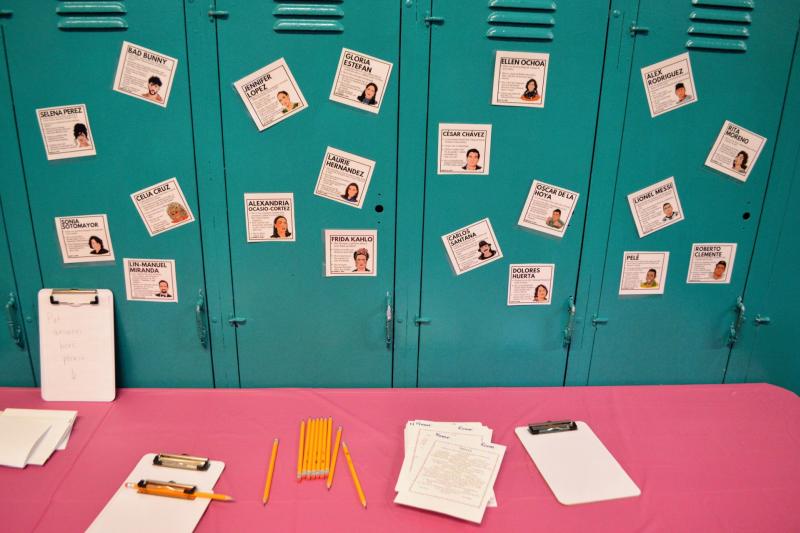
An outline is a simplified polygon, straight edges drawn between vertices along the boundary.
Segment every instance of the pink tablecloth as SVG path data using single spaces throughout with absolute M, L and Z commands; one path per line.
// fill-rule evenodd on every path
M 80 412 L 67 450 L 56 453 L 44 467 L 30 466 L 23 470 L 0 468 L 0 529 L 7 531 L 81 531 L 88 526 L 145 452 L 190 453 L 224 461 L 227 465 L 215 490 L 235 496 L 234 503 L 212 502 L 197 531 L 452 531 L 481 529 L 488 531 L 697 531 L 800 532 L 800 399 L 789 391 L 765 384 L 729 385 L 509 389 L 279 390 L 207 390 L 125 389 L 112 404 L 41 402 L 38 389 L 0 388 L 0 407 L 73 408 Z M 393 504 L 393 488 L 403 457 L 403 425 L 410 419 L 481 421 L 495 430 L 494 441 L 509 446 L 495 488 L 499 507 L 487 510 L 482 526 Z M 533 421 L 568 418 L 586 421 L 642 490 L 642 497 L 568 507 L 558 503 L 513 433 L 515 427 Z M 367 497 L 368 509 L 361 509 L 346 468 L 339 470 L 330 493 L 321 482 L 295 482 L 299 419 L 310 416 L 332 416 L 342 426 Z M 277 435 L 281 441 L 271 499 L 265 508 L 259 503 L 272 441 Z

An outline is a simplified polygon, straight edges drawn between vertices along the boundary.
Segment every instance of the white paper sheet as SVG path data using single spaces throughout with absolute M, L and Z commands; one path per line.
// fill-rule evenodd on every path
M 59 410 L 21 409 L 7 408 L 2 416 L 13 416 L 44 421 L 52 425 L 46 434 L 41 438 L 28 457 L 27 464 L 42 466 L 56 449 L 65 449 L 72 427 L 77 415 L 77 411 Z
M 14 416 L 7 416 L 3 413 L 0 417 L 0 465 L 18 468 L 24 468 L 33 450 L 49 429 L 51 425 L 48 421 L 39 419 Z

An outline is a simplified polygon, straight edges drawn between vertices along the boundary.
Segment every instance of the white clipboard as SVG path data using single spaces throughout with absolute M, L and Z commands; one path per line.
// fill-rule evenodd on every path
M 571 505 L 639 496 L 641 491 L 587 424 L 581 421 L 576 421 L 577 429 L 544 434 L 531 434 L 528 426 L 516 427 L 515 432 L 529 455 L 549 486 L 558 501 L 565 505 Z
M 41 397 L 47 401 L 113 401 L 115 397 L 115 356 L 113 294 L 108 289 L 41 289 L 38 295 L 41 381 Z
M 123 533 L 160 532 L 171 533 L 192 532 L 198 524 L 211 500 L 204 498 L 189 500 L 138 493 L 135 489 L 124 487 L 127 482 L 136 483 L 143 479 L 153 479 L 163 481 L 170 481 L 197 486 L 198 490 L 205 492 L 213 492 L 213 488 L 226 465 L 220 461 L 210 461 L 210 466 L 204 471 L 169 468 L 153 464 L 154 452 L 143 456 L 134 469 L 86 531 L 88 533 Z

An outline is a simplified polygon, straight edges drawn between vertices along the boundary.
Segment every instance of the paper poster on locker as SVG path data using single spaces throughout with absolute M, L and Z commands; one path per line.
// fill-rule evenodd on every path
M 619 295 L 635 295 L 664 294 L 669 258 L 669 251 L 657 252 L 628 251 L 624 252 Z
M 293 193 L 244 193 L 246 221 L 247 242 L 294 242 L 296 238 L 295 229 L 294 200 Z
M 48 160 L 54 160 L 97 155 L 85 104 L 70 105 L 36 109 L 38 122 Z
M 730 283 L 737 247 L 737 243 L 693 243 L 687 279 L 687 283 L 692 284 L 706 283 L 711 284 L 726 284 Z
M 492 96 L 492 104 L 497 105 L 542 108 L 545 104 L 545 98 L 549 60 L 549 53 L 536 53 L 505 51 L 496 51 Z
M 579 197 L 579 193 L 534 179 L 518 222 L 518 225 L 562 238 L 564 235 Z
M 285 60 L 281 58 L 233 83 L 234 87 L 241 98 L 248 112 L 255 123 L 260 132 L 306 109 L 308 105 Z
M 628 195 L 628 201 L 637 230 L 640 238 L 671 225 L 684 220 L 683 212 L 673 176 Z
M 509 269 L 509 276 L 507 302 L 507 306 L 540 305 L 551 305 L 555 264 L 510 264 Z
M 86 215 L 55 217 L 55 224 L 63 260 L 64 263 L 75 263 L 109 261 L 114 261 L 114 253 L 107 221 L 107 217 L 104 213 L 96 215 Z
M 393 65 L 394 64 L 363 53 L 343 48 L 339 59 L 338 66 L 329 99 L 334 101 L 371 112 L 377 114 L 384 99 Z
M 176 274 L 175 261 L 166 259 L 137 259 L 123 258 L 127 299 L 133 301 L 143 301 L 167 303 L 178 303 L 178 289 L 176 281 Z
M 123 42 L 113 86 L 113 90 L 166 108 L 173 83 L 178 60 L 174 58 L 129 42 Z
M 131 197 L 151 237 L 194 221 L 193 215 L 184 196 L 176 178 L 172 178 L 133 193 Z
M 503 255 L 489 219 L 486 218 L 442 236 L 442 240 L 455 273 L 459 275 L 497 260 L 501 259 Z
M 677 56 L 643 68 L 641 70 L 642 77 L 651 116 L 655 117 L 685 105 L 697 102 L 698 98 L 693 78 L 689 53 L 684 53 Z
M 376 276 L 378 263 L 377 252 L 377 230 L 344 230 L 326 229 L 324 233 L 326 277 L 355 276 Z
M 326 150 L 318 179 L 313 194 L 356 208 L 362 208 L 375 166 L 375 161 L 328 146 Z
M 750 174 L 765 144 L 767 139 L 731 122 L 726 120 L 705 162 L 706 166 L 721 172 L 740 181 L 746 181 Z
M 438 174 L 474 174 L 485 175 L 489 174 L 492 126 L 488 124 L 448 124 L 440 123 L 439 127 L 438 166 Z

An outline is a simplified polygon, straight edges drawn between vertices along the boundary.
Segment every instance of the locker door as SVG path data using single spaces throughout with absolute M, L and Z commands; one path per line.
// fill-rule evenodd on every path
M 568 323 L 569 298 L 574 296 L 590 171 L 608 13 L 607 3 L 533 2 L 493 2 L 487 3 L 435 0 L 432 15 L 442 22 L 431 27 L 430 94 L 425 194 L 419 370 L 419 386 L 534 385 L 563 385 L 567 354 L 563 332 Z M 550 53 L 544 108 L 538 109 L 491 105 L 496 50 Z M 437 175 L 438 125 L 442 123 L 492 124 L 490 175 Z M 535 232 L 516 225 L 534 178 L 581 194 L 563 239 Z M 488 216 L 504 258 L 456 277 L 440 237 Z M 507 307 L 509 264 L 550 262 L 556 265 L 550 305 Z
M 391 386 L 392 350 L 386 338 L 387 296 L 393 293 L 394 267 L 394 242 L 400 22 L 397 2 L 368 0 L 302 7 L 296 4 L 237 0 L 224 0 L 216 5 L 230 15 L 218 23 L 224 147 L 234 296 L 237 316 L 240 320 L 237 335 L 241 386 Z M 283 57 L 309 106 L 260 133 L 231 83 L 279 59 Z M 343 47 L 393 63 L 389 86 L 379 92 L 383 102 L 378 115 L 328 100 Z M 361 210 L 313 194 L 327 146 L 375 161 L 374 173 Z M 378 231 L 378 259 L 376 277 L 325 277 L 324 229 L 366 229 Z M 244 193 L 289 193 L 295 195 L 295 242 L 247 242 Z
M 4 26 L 11 84 L 19 131 L 25 187 L 18 189 L 13 203 L 30 204 L 36 249 L 41 265 L 43 287 L 108 287 L 115 295 L 118 383 L 122 386 L 213 386 L 210 353 L 198 340 L 195 306 L 204 282 L 199 223 L 192 223 L 151 238 L 130 198 L 132 192 L 176 176 L 193 213 L 198 216 L 184 16 L 182 5 L 150 1 L 88 5 L 66 2 L 47 3 L 7 0 L 3 7 L 13 13 Z M 178 58 L 175 82 L 166 109 L 111 90 L 123 40 Z M 97 156 L 47 161 L 35 109 L 69 104 L 86 104 Z M 55 216 L 107 213 L 116 262 L 91 265 L 63 264 L 54 223 Z M 177 272 L 178 303 L 127 302 L 122 264 L 123 258 L 175 259 Z M 36 294 L 24 294 L 25 299 L 34 299 Z
M 599 304 L 593 308 L 596 327 L 588 384 L 648 383 L 720 383 L 723 379 L 730 351 L 730 328 L 737 320 L 737 299 L 743 292 L 779 124 L 797 27 L 797 5 L 742 2 L 686 2 L 682 0 L 641 0 L 635 24 L 643 28 L 636 36 L 618 167 L 595 169 L 599 173 L 617 173 Z M 651 119 L 639 69 L 689 51 L 697 101 Z M 703 165 L 725 119 L 768 138 L 766 146 L 746 182 L 734 180 Z M 673 175 L 684 213 L 684 220 L 639 239 L 627 200 L 627 195 Z M 624 251 L 670 251 L 669 264 L 663 295 L 618 296 Z M 738 243 L 730 284 L 686 284 L 692 243 Z

